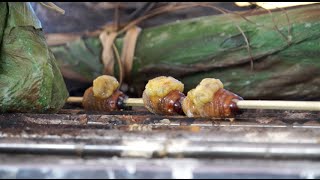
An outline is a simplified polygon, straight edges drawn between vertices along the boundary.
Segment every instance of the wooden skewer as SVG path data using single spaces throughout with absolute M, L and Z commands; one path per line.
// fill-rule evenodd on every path
M 287 101 L 267 100 L 237 100 L 235 101 L 239 109 L 263 109 L 284 110 L 299 110 L 316 111 L 320 111 L 320 101 Z M 125 106 L 144 106 L 144 104 L 142 98 L 129 98 L 124 101 Z M 81 97 L 69 97 L 66 102 L 73 103 L 81 103 L 83 98 Z
M 67 99 L 67 103 L 82 103 L 83 97 L 78 97 L 72 96 Z
M 126 106 L 144 106 L 144 103 L 142 98 L 129 98 L 125 100 L 124 103 Z
M 284 110 L 301 110 L 316 111 L 320 111 L 320 101 L 286 101 L 266 100 L 238 100 L 236 103 L 238 108 L 241 109 L 265 109 Z
M 124 103 L 127 106 L 144 106 L 144 104 L 142 98 L 129 98 L 125 100 Z M 69 97 L 67 100 L 68 103 L 82 103 L 83 97 Z

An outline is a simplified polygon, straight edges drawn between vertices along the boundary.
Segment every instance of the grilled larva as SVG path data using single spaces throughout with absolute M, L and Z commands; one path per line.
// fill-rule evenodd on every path
M 105 112 L 118 110 L 123 108 L 123 102 L 127 97 L 124 93 L 118 90 L 119 84 L 117 80 L 113 77 L 112 76 L 102 75 L 104 76 L 100 76 L 93 81 L 93 87 L 88 88 L 85 92 L 83 98 L 82 104 L 84 108 L 84 109 L 92 111 L 101 111 Z
M 145 89 L 143 93 L 143 97 L 144 106 L 151 112 L 156 114 L 165 115 L 172 115 L 179 114 L 183 115 L 184 114 L 182 110 L 181 104 L 183 99 L 184 99 L 185 95 L 182 93 L 184 89 L 184 84 L 177 80 L 172 77 L 161 76 L 151 80 L 146 84 Z
M 189 91 L 182 104 L 182 108 L 185 114 L 189 117 L 207 117 L 228 118 L 232 118 L 238 113 L 238 109 L 234 100 L 243 100 L 243 98 L 223 88 L 223 85 L 219 79 L 209 78 L 204 78 L 196 88 Z
M 242 100 L 241 97 L 231 92 L 224 89 L 220 79 L 208 78 L 203 79 L 195 89 L 190 90 L 186 96 L 182 93 L 184 89 L 184 84 L 172 77 L 161 76 L 150 80 L 145 87 L 143 94 L 143 102 L 145 107 L 152 113 L 162 115 L 177 115 L 175 114 L 186 115 L 189 117 L 207 117 L 228 118 L 232 118 L 239 112 L 235 100 Z M 128 98 L 125 94 L 118 90 L 119 84 L 115 77 L 103 75 L 94 80 L 93 85 L 94 86 L 87 89 L 84 95 L 82 103 L 86 110 L 101 111 L 105 112 L 117 110 L 124 108 L 124 101 Z

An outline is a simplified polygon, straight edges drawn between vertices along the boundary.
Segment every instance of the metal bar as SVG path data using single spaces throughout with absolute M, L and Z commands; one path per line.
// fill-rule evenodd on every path
M 257 116 L 250 118 L 255 112 L 241 115 L 243 119 L 234 122 L 218 121 L 202 118 L 188 118 L 177 116 L 159 116 L 144 114 L 109 115 L 85 114 L 59 114 L 54 115 L 14 114 L 0 115 L 0 153 L 24 153 L 47 154 L 97 155 L 131 157 L 145 157 L 149 158 L 166 156 L 171 157 L 181 156 L 188 157 L 200 157 L 204 158 L 213 157 L 250 158 L 254 157 L 265 158 L 278 158 L 282 157 L 289 158 L 301 158 L 314 159 L 320 157 L 319 130 L 319 113 L 307 113 L 301 112 L 292 114 L 283 112 L 275 114 L 265 113 L 260 113 L 261 117 L 257 120 Z M 269 120 L 265 122 L 260 120 L 264 118 Z
M 125 157 L 149 157 L 147 158 L 162 156 L 177 157 L 175 156 L 204 158 L 215 157 L 242 158 L 248 158 L 252 157 L 259 158 L 299 158 L 308 159 L 320 158 L 320 145 L 312 144 L 290 144 L 254 143 L 235 143 L 216 142 L 210 143 L 192 142 L 177 140 L 169 141 L 165 143 L 152 141 L 142 141 L 122 142 L 118 144 L 107 145 L 95 144 L 86 144 L 80 143 L 68 144 L 54 143 L 50 144 L 46 143 L 41 144 L 29 143 L 0 143 L 0 152 L 5 153 L 18 153 L 53 154 L 98 155 L 120 156 Z
M 132 178 L 145 179 L 159 179 L 163 178 L 167 179 L 172 178 L 176 179 L 193 178 L 197 179 L 210 178 L 276 178 L 312 179 L 320 177 L 319 171 L 320 163 L 315 161 L 297 160 L 291 161 L 287 160 L 249 159 L 245 160 L 241 159 L 185 159 L 182 158 L 178 159 L 169 158 L 163 159 L 147 159 L 125 158 L 121 159 L 117 158 L 89 158 L 57 156 L 15 155 L 17 156 L 0 155 L 1 162 L 0 167 L 0 177 L 8 179 L 15 178 L 37 178 L 41 179 L 50 178 L 66 178 L 64 179 L 73 178 L 107 178 L 111 179 L 118 178 L 128 179 Z

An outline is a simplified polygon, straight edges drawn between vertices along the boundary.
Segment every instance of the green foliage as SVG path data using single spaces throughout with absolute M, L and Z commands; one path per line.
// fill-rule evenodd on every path
M 155 76 L 164 75 L 171 75 L 183 81 L 186 92 L 196 86 L 203 78 L 210 77 L 219 78 L 225 84 L 225 88 L 237 93 L 247 99 L 311 99 L 320 98 L 320 81 L 319 77 L 320 69 L 319 53 L 320 31 L 320 5 L 313 5 L 288 10 L 269 13 L 261 13 L 257 15 L 245 16 L 249 21 L 237 15 L 231 14 L 204 17 L 181 21 L 146 29 L 141 32 L 137 42 L 130 84 L 141 94 L 147 81 Z M 100 54 L 93 54 L 83 46 L 78 46 L 78 49 L 65 48 L 66 46 L 52 47 L 54 53 L 59 55 L 58 60 L 60 65 L 69 64 L 70 69 L 91 80 L 103 72 Z M 101 50 L 101 44 L 97 36 L 68 43 L 68 46 L 91 43 L 91 49 Z M 118 37 L 116 44 L 120 51 L 124 40 Z M 89 62 L 101 67 L 101 68 L 90 68 L 90 66 L 80 66 Z M 242 34 L 243 32 L 250 44 L 250 54 L 248 50 L 246 40 Z M 90 58 L 82 58 L 87 53 L 92 54 Z M 253 60 L 253 70 L 251 70 L 251 60 Z M 115 75 L 117 75 L 117 65 L 115 65 Z M 76 62 L 76 66 L 71 65 L 71 62 Z M 62 55 L 61 48 L 64 51 Z
M 47 44 L 42 31 L 40 22 L 35 15 L 29 3 L 14 2 L 2 3 L 0 7 L 0 14 L 7 14 L 1 17 L 6 21 L 5 26 L 0 19 L 1 27 L 5 27 L 3 32 L 0 61 L 0 112 L 55 112 L 62 108 L 68 96 L 67 90 L 58 66 L 56 64 L 54 55 L 50 50 Z

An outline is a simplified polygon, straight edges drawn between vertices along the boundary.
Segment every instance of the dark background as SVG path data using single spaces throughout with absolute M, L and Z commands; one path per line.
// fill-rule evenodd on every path
M 49 9 L 33 1 L 32 5 L 38 17 L 42 23 L 45 33 L 65 33 L 76 32 L 93 31 L 104 25 L 112 22 L 114 18 L 114 9 L 115 5 L 119 4 L 119 14 L 121 22 L 127 22 L 141 16 L 145 10 L 167 4 L 172 4 L 173 2 L 53 2 L 58 6 L 65 10 L 65 14 L 63 15 Z M 208 15 L 220 14 L 220 12 L 212 10 L 213 9 L 202 7 L 194 7 L 196 8 L 191 8 L 168 13 L 157 16 L 142 22 L 139 26 L 143 28 L 159 25 L 179 20 L 193 18 Z M 251 7 L 237 7 L 234 2 L 210 2 L 210 4 L 230 10 L 237 11 L 247 10 Z M 176 4 L 191 3 L 189 2 L 175 2 Z

